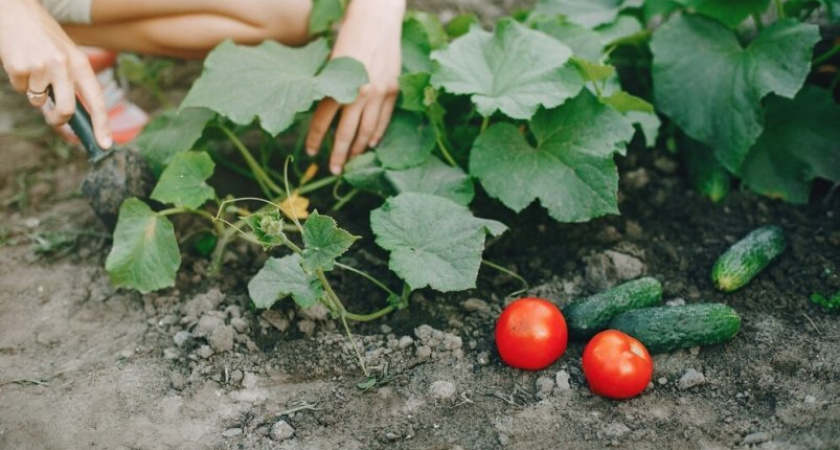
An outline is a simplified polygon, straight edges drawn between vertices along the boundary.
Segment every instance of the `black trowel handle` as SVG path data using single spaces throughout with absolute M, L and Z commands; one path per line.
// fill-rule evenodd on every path
M 78 98 L 76 98 L 76 106 L 73 114 L 69 121 L 69 125 L 82 144 L 88 156 L 89 162 L 95 163 L 106 157 L 109 154 L 103 150 L 96 141 L 90 116 L 84 106 Z M 54 95 L 51 87 L 49 87 L 48 92 L 50 98 L 54 103 Z
M 88 155 L 88 158 L 91 163 L 95 163 L 102 159 L 108 155 L 98 144 L 95 137 L 90 116 L 81 102 L 77 98 L 75 111 L 69 121 L 69 125 L 82 144 Z

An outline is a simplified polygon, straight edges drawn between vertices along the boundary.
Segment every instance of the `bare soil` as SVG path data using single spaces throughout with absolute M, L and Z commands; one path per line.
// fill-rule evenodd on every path
M 494 320 L 519 285 L 513 278 L 483 268 L 477 290 L 448 296 L 425 290 L 415 294 L 409 308 L 369 324 L 352 326 L 376 381 L 362 390 L 356 385 L 366 380 L 340 326 L 318 310 L 300 311 L 286 303 L 267 313 L 252 310 L 244 287 L 265 256 L 257 249 L 242 244 L 232 247 L 222 279 L 205 277 L 206 259 L 187 256 L 176 288 L 148 295 L 112 289 L 103 267 L 110 239 L 77 191 L 87 166 L 80 152 L 61 146 L 20 96 L 9 91 L 5 82 L 0 92 L 0 389 L 0 449 L 111 449 L 600 449 L 606 447 L 642 449 L 723 449 L 752 446 L 764 449 L 840 449 L 840 322 L 807 300 L 813 292 L 832 293 L 840 289 L 840 199 L 798 208 L 738 191 L 716 205 L 692 192 L 673 154 L 634 148 L 621 163 L 621 215 L 575 225 L 557 225 L 536 205 L 517 215 L 486 199 L 478 203 L 479 215 L 499 217 L 513 230 L 491 244 L 486 257 L 522 274 L 532 286 L 529 292 L 562 304 L 643 273 L 662 280 L 669 303 L 727 302 L 743 315 L 743 329 L 729 344 L 656 355 L 654 381 L 639 398 L 614 402 L 589 393 L 579 365 L 583 344 L 574 342 L 560 360 L 543 371 L 527 372 L 503 366 L 493 347 Z M 782 226 L 791 242 L 784 256 L 745 288 L 731 295 L 715 292 L 708 277 L 715 258 L 748 231 L 770 222 Z M 366 238 L 347 258 L 368 265 L 381 256 L 364 228 L 368 198 L 345 212 L 341 222 Z M 384 300 L 357 278 L 338 276 L 335 287 L 356 311 L 373 310 Z M 511 6 L 496 1 L 485 8 L 502 11 Z M 459 9 L 478 7 L 463 1 Z M 499 12 L 480 10 L 489 17 Z

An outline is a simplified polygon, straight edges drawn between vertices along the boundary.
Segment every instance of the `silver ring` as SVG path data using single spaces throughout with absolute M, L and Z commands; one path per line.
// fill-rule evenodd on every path
M 26 94 L 29 100 L 39 100 L 45 97 L 46 97 L 48 91 L 46 88 L 44 91 L 40 92 L 35 92 L 31 90 L 27 90 Z

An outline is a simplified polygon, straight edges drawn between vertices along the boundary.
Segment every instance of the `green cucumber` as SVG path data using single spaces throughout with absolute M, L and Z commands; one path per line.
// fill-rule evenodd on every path
M 668 307 L 655 307 L 639 309 L 623 313 L 615 317 L 609 324 L 609 328 L 625 332 L 642 342 L 652 354 L 682 348 L 713 345 L 728 341 L 734 337 L 740 329 L 741 319 L 737 312 L 727 305 L 718 303 L 702 303 Z
M 574 338 L 585 339 L 606 328 L 609 322 L 614 316 L 629 310 L 651 306 L 660 302 L 662 298 L 662 287 L 660 282 L 654 278 L 646 277 L 625 283 L 606 291 L 574 302 L 562 309 L 570 335 Z
M 766 226 L 755 230 L 736 243 L 719 258 L 713 267 L 711 278 L 716 287 L 723 292 L 732 292 L 745 285 L 783 252 L 786 247 L 786 240 L 782 229 L 776 226 Z
M 685 136 L 680 141 L 689 178 L 696 190 L 716 203 L 723 199 L 729 193 L 732 183 L 732 177 L 724 167 L 715 157 L 712 149 Z

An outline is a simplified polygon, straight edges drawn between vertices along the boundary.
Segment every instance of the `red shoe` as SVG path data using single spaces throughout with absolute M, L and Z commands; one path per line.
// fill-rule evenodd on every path
M 87 56 L 96 75 L 104 95 L 113 141 L 116 145 L 122 145 L 133 141 L 142 130 L 149 120 L 148 114 L 135 104 L 126 98 L 125 91 L 117 82 L 114 69 L 117 59 L 117 52 L 93 47 L 79 47 Z M 57 129 L 62 138 L 73 143 L 79 143 L 78 139 L 67 124 Z

